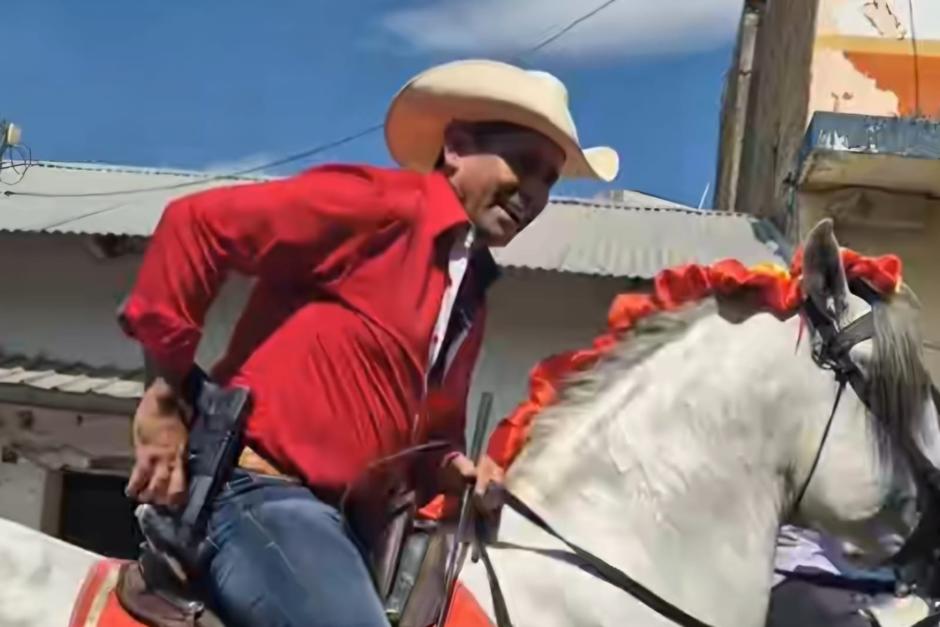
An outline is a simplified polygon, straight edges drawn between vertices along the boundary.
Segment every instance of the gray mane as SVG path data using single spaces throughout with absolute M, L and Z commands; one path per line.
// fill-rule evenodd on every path
M 898 443 L 911 438 L 929 393 L 930 378 L 923 359 L 917 318 L 919 306 L 912 292 L 905 288 L 889 300 L 877 302 L 873 307 L 875 333 L 873 357 L 868 375 L 870 408 L 877 417 L 880 438 L 884 444 Z M 675 311 L 658 313 L 638 321 L 633 329 L 619 340 L 618 344 L 593 367 L 584 372 L 572 373 L 562 381 L 556 402 L 543 410 L 534 422 L 526 449 L 529 454 L 539 454 L 561 422 L 573 419 L 583 410 L 591 409 L 598 396 L 621 379 L 627 371 L 644 361 L 661 348 L 682 336 L 695 322 L 717 311 L 716 300 L 710 299 Z
M 870 409 L 885 430 L 884 435 L 897 444 L 910 438 L 915 432 L 930 390 L 931 380 L 923 359 L 921 337 L 918 321 L 919 305 L 912 291 L 905 287 L 888 300 L 876 302 L 873 307 L 875 333 L 873 358 L 868 378 L 868 390 Z
M 527 453 L 537 454 L 548 441 L 560 422 L 571 420 L 579 411 L 592 408 L 597 396 L 622 379 L 625 372 L 644 361 L 661 348 L 682 336 L 695 322 L 717 310 L 715 300 L 710 299 L 675 311 L 657 313 L 639 320 L 630 331 L 623 336 L 609 353 L 602 357 L 596 365 L 583 372 L 572 373 L 561 382 L 557 400 L 542 411 L 534 422 L 526 449 Z

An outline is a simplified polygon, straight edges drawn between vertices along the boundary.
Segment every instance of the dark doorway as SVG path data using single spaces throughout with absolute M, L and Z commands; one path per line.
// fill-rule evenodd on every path
M 142 537 L 133 514 L 136 505 L 123 494 L 127 478 L 104 475 L 98 475 L 76 472 L 63 472 L 60 533 L 63 540 L 103 555 L 115 558 L 131 559 L 136 558 Z

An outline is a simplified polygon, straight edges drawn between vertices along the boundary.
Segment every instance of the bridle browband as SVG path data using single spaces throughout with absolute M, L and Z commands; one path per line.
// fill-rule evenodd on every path
M 809 471 L 797 494 L 791 514 L 798 510 L 817 468 L 845 389 L 848 384 L 868 409 L 872 410 L 868 383 L 860 369 L 851 359 L 850 352 L 857 344 L 875 338 L 874 315 L 871 310 L 842 328 L 818 308 L 811 299 L 805 299 L 801 311 L 822 341 L 813 352 L 814 362 L 822 369 L 832 371 L 839 385 L 831 412 Z M 499 486 L 505 505 L 568 547 L 575 562 L 603 581 L 624 591 L 660 615 L 682 627 L 710 627 L 703 622 L 666 600 L 619 569 L 567 539 L 507 488 Z M 934 467 L 915 443 L 908 438 L 903 444 L 909 456 L 918 486 L 918 501 L 922 514 L 914 531 L 890 561 L 894 563 L 909 562 L 940 545 L 940 470 Z M 483 521 L 477 515 L 474 541 L 487 573 L 497 627 L 512 627 L 507 604 L 483 539 L 486 535 Z M 851 292 L 864 299 L 873 307 L 882 297 L 864 280 L 853 280 L 850 285 Z M 935 406 L 940 407 L 940 393 L 934 385 L 930 387 Z

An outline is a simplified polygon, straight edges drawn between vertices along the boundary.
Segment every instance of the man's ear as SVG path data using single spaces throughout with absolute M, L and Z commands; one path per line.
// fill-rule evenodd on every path
M 467 124 L 459 121 L 453 121 L 445 128 L 444 135 L 444 143 L 442 153 L 442 158 L 446 166 L 451 167 L 455 167 L 460 157 L 472 153 L 475 148 L 473 135 L 470 130 Z
M 849 289 L 838 243 L 835 236 L 833 220 L 827 218 L 819 222 L 808 235 L 804 243 L 802 286 L 803 293 L 823 312 L 834 320 L 841 320 L 846 311 Z

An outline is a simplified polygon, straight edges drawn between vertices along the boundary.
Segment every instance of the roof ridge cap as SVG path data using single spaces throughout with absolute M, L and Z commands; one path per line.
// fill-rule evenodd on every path
M 646 211 L 662 211 L 683 213 L 707 217 L 733 217 L 759 220 L 760 218 L 743 212 L 719 210 L 713 209 L 700 209 L 681 205 L 663 206 L 658 206 L 631 204 L 625 202 L 600 199 L 592 199 L 567 196 L 552 196 L 549 200 L 550 204 L 574 205 L 579 206 L 623 210 Z

